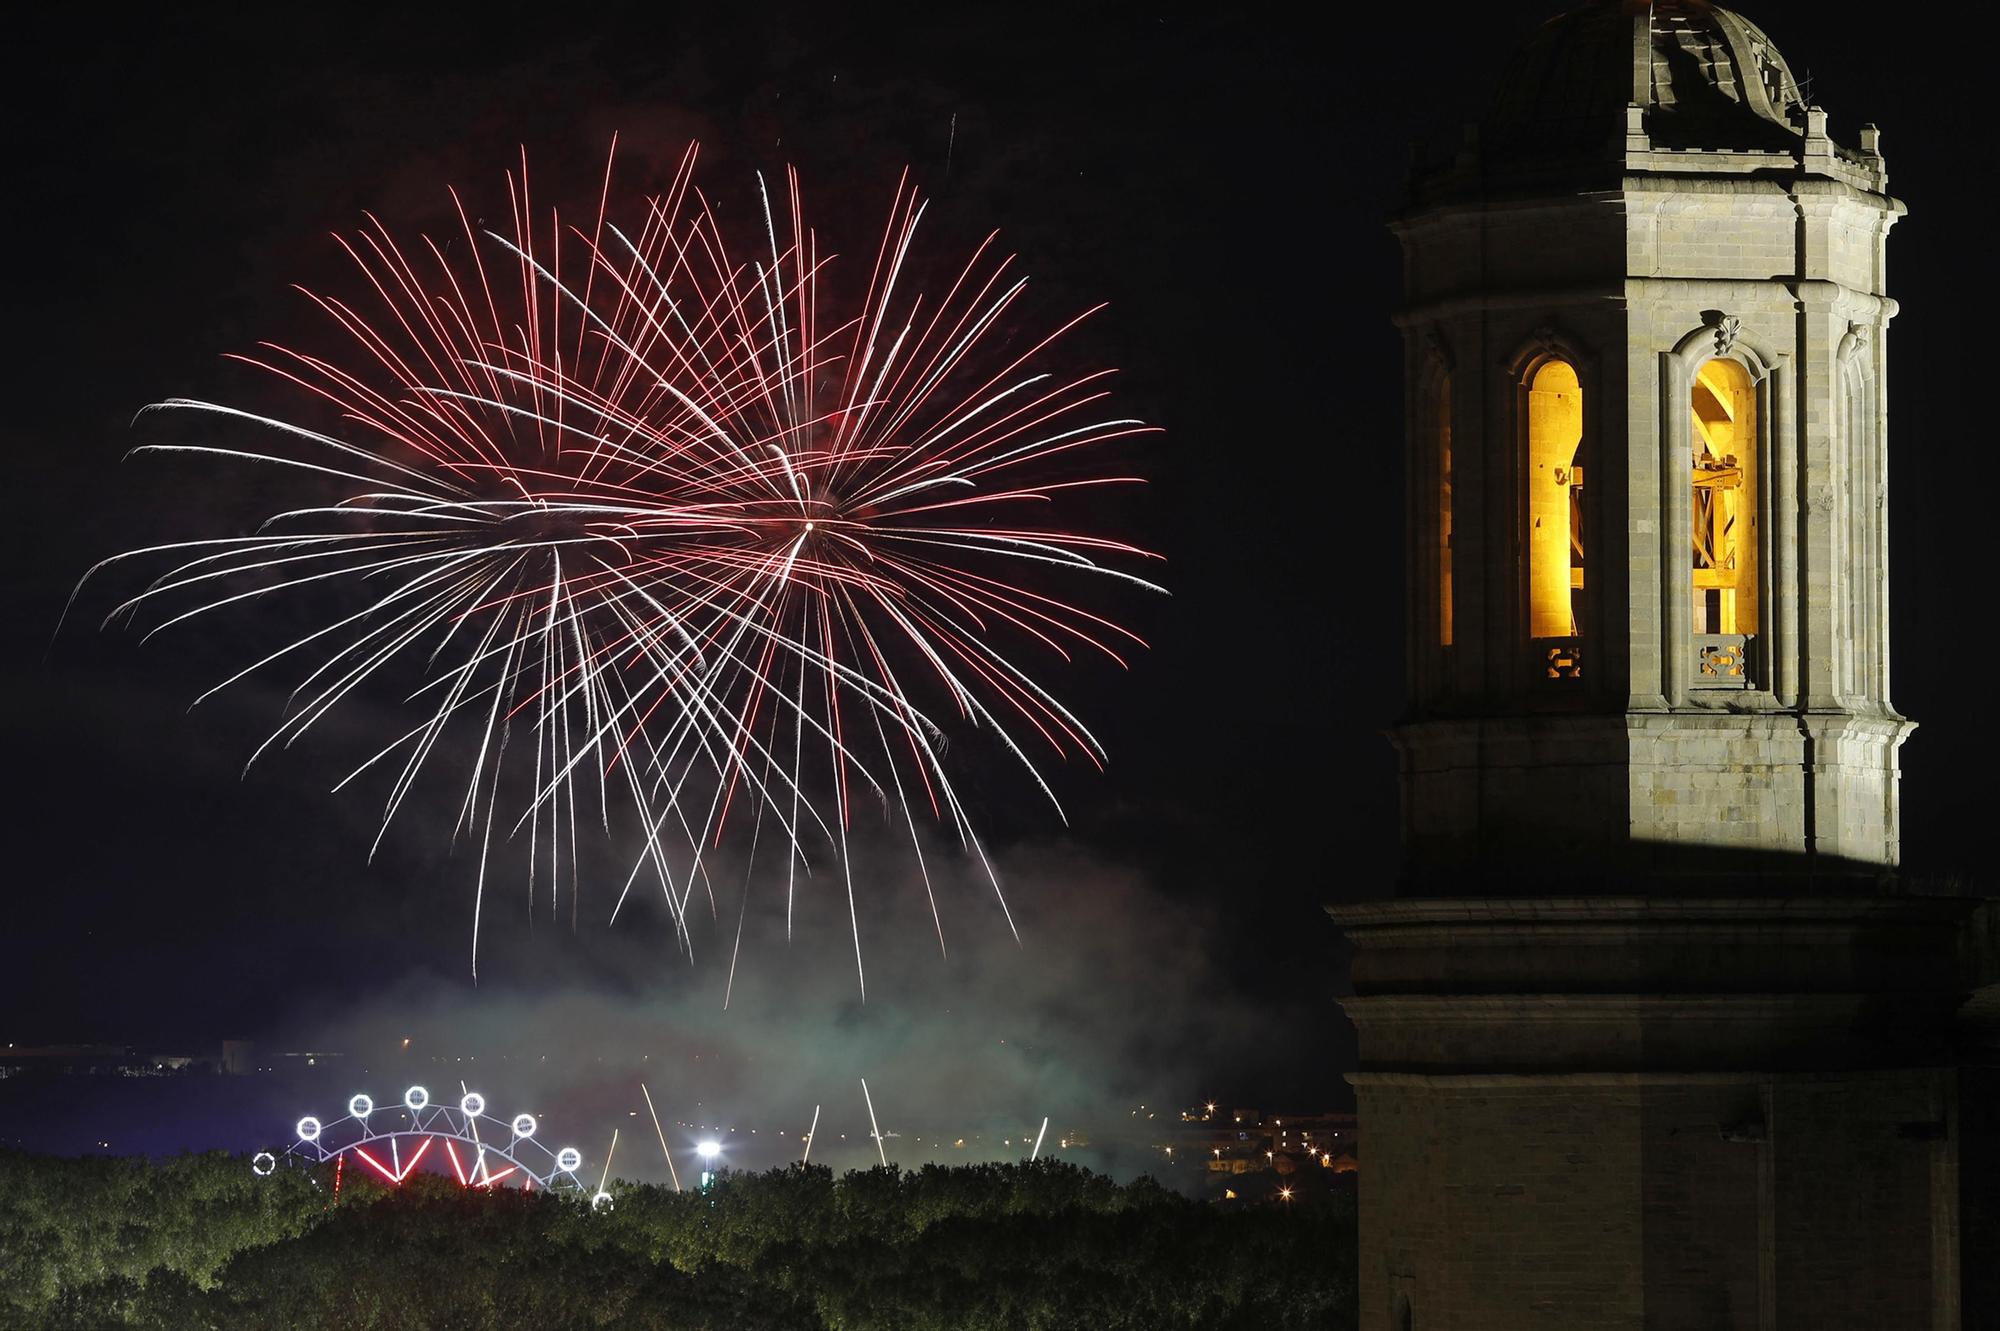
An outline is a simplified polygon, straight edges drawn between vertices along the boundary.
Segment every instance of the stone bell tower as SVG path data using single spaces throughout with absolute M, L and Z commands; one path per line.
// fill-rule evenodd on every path
M 1453 159 L 1417 174 L 1410 209 L 1394 223 L 1406 255 L 1412 582 L 1411 711 L 1399 730 L 1411 875 L 1436 884 L 1468 873 L 1586 878 L 1670 859 L 1695 874 L 1749 863 L 1711 850 L 1759 852 L 1778 873 L 1870 877 L 1898 860 L 1897 751 L 1911 726 L 1890 707 L 1885 572 L 1884 335 L 1897 306 L 1884 293 L 1884 242 L 1899 215 L 1872 126 L 1853 150 L 1830 141 L 1824 112 L 1805 105 L 1779 52 L 1750 22 L 1718 7 L 1670 2 L 1593 5 L 1549 23 L 1517 58 L 1492 109 Z
M 1398 900 L 1332 909 L 1353 942 L 1361 1124 L 1363 1327 L 1971 1327 L 1968 1233 L 1997 1242 L 1981 1188 L 1995 1180 L 1990 1091 L 1967 1105 L 1962 1087 L 1991 1086 L 1995 920 L 1981 903 L 1899 885 L 1898 753 L 1913 726 L 1890 704 L 1887 587 L 1886 237 L 1899 216 L 1875 129 L 1837 145 L 1768 37 L 1746 18 L 1700 0 L 1599 0 L 1548 22 L 1514 59 L 1489 110 L 1448 156 L 1419 162 L 1395 229 L 1405 252 L 1410 707 L 1398 728 L 1406 858 Z

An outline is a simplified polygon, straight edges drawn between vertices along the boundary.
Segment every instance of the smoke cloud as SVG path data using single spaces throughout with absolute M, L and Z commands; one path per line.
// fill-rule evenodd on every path
M 816 1105 L 821 1111 L 812 1159 L 841 1168 L 875 1163 L 862 1079 L 866 1079 L 892 1162 L 1025 1158 L 1046 1115 L 1044 1152 L 1123 1175 L 1159 1170 L 1156 1128 L 1202 1097 L 1274 1021 L 1268 1006 L 1253 1013 L 1228 997 L 1204 950 L 1216 922 L 1207 908 L 1167 902 L 1135 874 L 1062 843 L 1019 847 L 996 863 L 1020 941 L 977 863 L 926 848 L 937 921 L 909 848 L 862 844 L 853 853 L 864 1001 L 844 881 L 837 864 L 798 878 L 788 923 L 784 872 L 746 877 L 725 865 L 690 900 L 691 959 L 675 948 L 673 925 L 657 894 L 629 902 L 612 928 L 586 916 L 572 933 L 566 894 L 532 929 L 488 906 L 479 982 L 435 970 L 398 981 L 389 991 L 299 1025 L 298 1039 L 341 1052 L 387 1092 L 405 1075 L 454 1096 L 460 1079 L 497 1106 L 524 1107 L 600 1152 L 618 1128 L 617 1176 L 663 1180 L 668 1172 L 639 1087 L 649 1088 L 678 1165 L 704 1137 L 721 1141 L 728 1164 L 757 1169 L 798 1157 Z M 586 911 L 609 908 L 586 890 Z

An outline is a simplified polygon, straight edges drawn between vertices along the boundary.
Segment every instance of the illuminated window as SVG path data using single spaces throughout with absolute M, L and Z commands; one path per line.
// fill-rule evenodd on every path
M 1693 631 L 1700 635 L 1749 635 L 1757 632 L 1756 445 L 1755 388 L 1745 367 L 1732 359 L 1711 359 L 1701 366 L 1691 392 Z
M 1535 638 L 1578 637 L 1584 632 L 1581 609 L 1584 571 L 1582 508 L 1584 476 L 1578 457 L 1582 434 L 1582 398 L 1576 369 L 1564 361 L 1551 360 L 1534 374 L 1528 395 L 1528 567 L 1530 636 Z
M 1453 642 L 1453 606 L 1452 533 L 1453 529 L 1452 474 L 1451 386 L 1448 376 L 1438 380 L 1433 406 L 1438 452 L 1439 480 L 1439 544 L 1437 553 L 1439 573 L 1439 641 L 1442 646 L 1451 646 Z

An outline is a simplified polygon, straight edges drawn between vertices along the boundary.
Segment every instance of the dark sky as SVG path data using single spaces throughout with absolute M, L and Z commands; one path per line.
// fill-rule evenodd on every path
M 1387 892 L 1395 867 L 1393 760 L 1381 733 L 1401 706 L 1400 351 L 1390 324 L 1399 259 L 1385 229 L 1413 137 L 1449 130 L 1484 99 L 1502 55 L 1549 10 L 1521 5 L 1345 8 L 1338 22 L 1303 29 L 1273 10 L 936 9 L 894 21 L 798 7 L 611 5 L 578 16 L 503 6 L 373 24 L 332 16 L 35 20 L 13 34 L 6 98 L 9 345 L 6 714 L 10 824 L 0 1039 L 206 1043 L 231 1033 L 300 1038 L 419 979 L 460 1013 L 476 999 L 463 976 L 470 866 L 422 828 L 405 831 L 368 867 L 371 806 L 329 793 L 340 744 L 237 773 L 275 716 L 273 696 L 253 691 L 185 711 L 239 654 L 225 632 L 154 639 L 74 624 L 49 646 L 65 595 L 91 562 L 122 549 L 245 522 L 272 493 L 189 464 L 119 458 L 138 441 L 133 412 L 168 395 L 227 399 L 243 385 L 220 358 L 307 318 L 290 281 L 339 282 L 329 230 L 352 230 L 366 208 L 407 229 L 437 224 L 445 183 L 488 192 L 525 144 L 548 196 L 592 181 L 614 129 L 634 170 L 703 141 L 703 180 L 725 191 L 791 162 L 828 223 L 866 237 L 905 163 L 937 201 L 936 234 L 963 246 L 998 224 L 1052 313 L 1110 301 L 1079 349 L 1122 370 L 1122 401 L 1167 431 L 1143 463 L 1156 483 L 1120 521 L 1166 555 L 1173 600 L 1135 610 L 1154 647 L 1125 675 L 1079 671 L 1061 687 L 1110 745 L 1107 775 L 1065 774 L 1068 832 L 991 793 L 1001 854 L 1032 879 L 1021 960 L 988 962 L 978 994 L 1006 991 L 1008 963 L 1049 1003 L 1097 1004 L 1168 1024 L 1163 1047 L 1109 1035 L 1120 1059 L 1169 1067 L 1188 1093 L 1332 1103 L 1352 1043 L 1333 1007 L 1342 958 L 1320 903 Z M 1827 5 L 1748 5 L 1833 114 L 1838 138 L 1866 119 L 1882 125 L 1894 191 L 1913 206 L 1891 240 L 1891 290 L 1905 308 L 1890 338 L 1896 702 L 1924 725 L 1904 751 L 1906 858 L 1929 871 L 1972 863 L 1973 660 L 1960 619 L 1983 602 L 1964 536 L 1985 493 L 1955 471 L 1973 457 L 1966 283 L 1983 268 L 1963 149 L 1985 117 L 1928 24 L 1873 9 L 1865 37 Z M 500 927 L 498 995 L 522 1002 L 588 975 L 615 993 L 688 982 L 664 931 Z M 912 958 L 891 1004 L 949 1003 L 955 973 Z M 1093 971 L 1062 948 L 1086 930 L 1130 938 L 1135 953 Z M 1203 1048 L 1202 1008 L 1229 1011 L 1222 1047 Z M 843 918 L 807 922 L 844 947 Z M 969 910 L 960 932 L 996 927 Z

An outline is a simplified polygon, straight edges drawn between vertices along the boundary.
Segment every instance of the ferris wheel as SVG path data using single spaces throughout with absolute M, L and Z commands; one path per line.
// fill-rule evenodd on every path
M 379 1107 L 367 1093 L 356 1093 L 346 1104 L 346 1116 L 326 1121 L 309 1113 L 294 1124 L 294 1141 L 281 1157 L 285 1163 L 343 1165 L 349 1157 L 394 1188 L 430 1160 L 434 1169 L 444 1163 L 462 1187 L 470 1189 L 507 1187 L 588 1193 L 588 1187 L 577 1175 L 583 1164 L 582 1152 L 572 1145 L 551 1148 L 539 1137 L 540 1126 L 534 1114 L 518 1113 L 510 1121 L 488 1114 L 485 1096 L 467 1089 L 455 1104 L 434 1101 L 424 1085 L 412 1085 L 397 1104 Z M 254 1155 L 251 1169 L 260 1176 L 270 1176 L 282 1162 L 280 1156 L 269 1150 Z M 601 1188 L 591 1198 L 593 1209 L 607 1209 L 611 1199 Z

